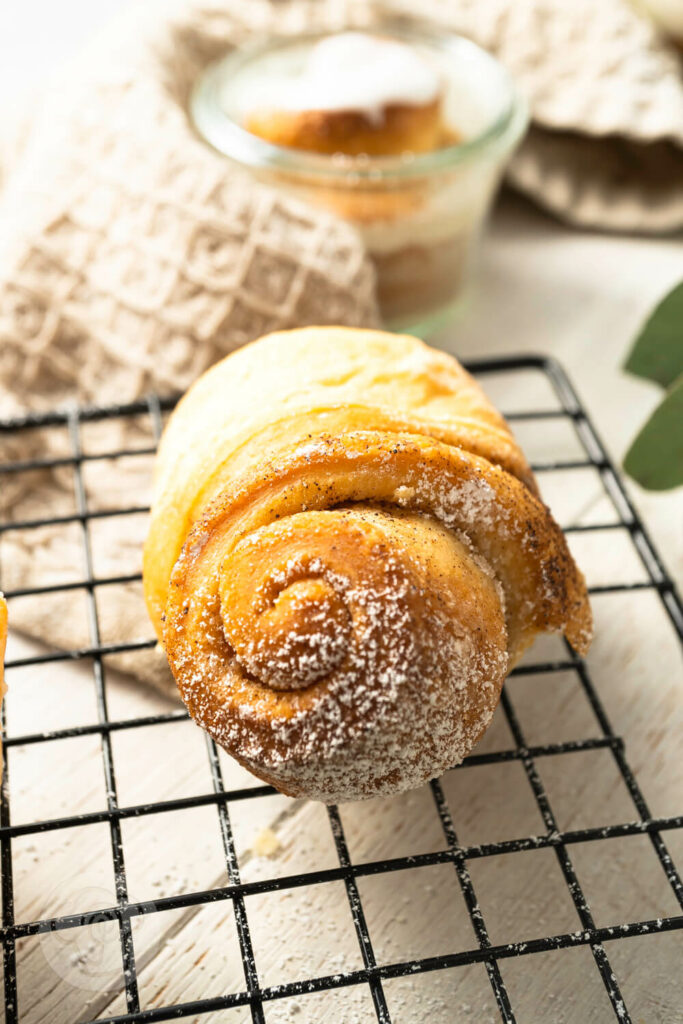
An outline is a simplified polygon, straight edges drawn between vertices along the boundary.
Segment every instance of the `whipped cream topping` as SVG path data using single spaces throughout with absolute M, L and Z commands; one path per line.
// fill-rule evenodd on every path
M 303 64 L 296 73 L 282 76 L 273 75 L 258 99 L 276 109 L 294 111 L 320 110 L 333 111 L 345 110 L 362 111 L 373 120 L 379 120 L 385 107 L 395 104 L 422 105 L 433 102 L 442 90 L 437 70 L 415 48 L 394 39 L 350 31 L 330 36 L 321 40 L 310 49 Z

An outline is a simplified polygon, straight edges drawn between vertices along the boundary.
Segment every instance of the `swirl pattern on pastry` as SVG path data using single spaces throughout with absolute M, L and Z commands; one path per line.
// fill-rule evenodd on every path
M 463 759 L 489 723 L 507 673 L 538 632 L 563 629 L 575 649 L 585 651 L 591 631 L 585 587 L 561 532 L 533 491 L 530 472 L 503 422 L 457 363 L 414 340 L 379 333 L 319 328 L 264 338 L 211 370 L 181 404 L 162 446 L 158 496 L 144 560 L 147 598 L 181 694 L 194 718 L 247 768 L 285 792 L 332 802 L 365 797 L 415 786 Z M 237 445 L 235 434 L 208 474 L 202 467 L 185 490 L 174 471 L 177 439 L 184 436 L 196 465 L 203 465 L 202 446 L 186 435 L 193 417 L 207 429 L 212 417 L 201 391 L 218 392 L 233 359 L 263 367 L 273 358 L 263 398 L 272 393 L 288 356 L 295 359 L 317 344 L 327 348 L 326 366 L 341 367 L 342 386 L 355 398 L 376 388 L 393 390 L 401 415 L 391 416 L 370 404 L 322 410 L 320 364 L 299 398 L 313 410 L 267 423 L 269 412 L 260 413 L 261 428 Z M 410 353 L 415 375 L 445 363 L 454 375 L 438 397 L 411 381 L 401 390 L 400 365 Z M 365 384 L 344 373 L 344 350 L 366 370 Z M 442 403 L 441 431 L 424 429 L 432 402 Z M 476 408 L 482 413 L 469 451 L 467 420 Z M 382 363 L 389 379 L 378 384 Z

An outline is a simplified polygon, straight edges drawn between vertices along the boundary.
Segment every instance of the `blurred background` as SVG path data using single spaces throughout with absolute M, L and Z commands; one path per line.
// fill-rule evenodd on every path
M 637 431 L 661 400 L 661 390 L 653 383 L 625 374 L 622 367 L 637 331 L 661 297 L 679 281 L 683 273 L 683 250 L 680 227 L 676 229 L 675 197 L 666 209 L 673 209 L 673 230 L 615 230 L 615 225 L 571 223 L 578 209 L 562 195 L 562 181 L 557 191 L 565 211 L 553 217 L 538 204 L 521 194 L 549 188 L 565 158 L 563 147 L 573 134 L 534 126 L 533 155 L 539 159 L 541 180 L 530 184 L 528 164 L 514 163 L 512 173 L 518 190 L 504 189 L 497 203 L 483 249 L 476 285 L 458 319 L 441 330 L 430 340 L 464 358 L 508 352 L 546 352 L 557 356 L 568 369 L 614 456 L 621 461 Z M 6 98 L 0 123 L 0 141 L 11 137 L 24 112 L 39 109 L 50 82 L 90 40 L 120 12 L 136 9 L 142 15 L 147 5 L 139 0 L 59 0 L 27 0 L 0 6 L 0 83 Z M 650 493 L 629 481 L 632 495 L 648 521 L 676 579 L 683 578 L 683 508 L 680 490 Z M 664 167 L 672 153 L 646 144 L 642 174 L 657 197 L 657 169 L 661 168 L 660 194 L 671 188 L 670 170 Z M 559 34 L 549 67 L 556 84 L 567 78 L 566 42 Z M 646 84 L 658 75 L 657 66 L 634 51 L 627 58 L 638 71 L 630 77 Z M 455 1 L 439 6 L 442 13 L 464 12 L 464 20 L 477 24 L 476 4 Z M 597 15 L 588 37 L 593 35 L 593 52 L 610 49 L 607 37 L 601 42 L 602 21 Z M 589 149 L 579 157 L 579 172 L 589 174 L 599 161 L 598 149 Z M 623 163 L 637 177 L 639 165 L 625 140 L 621 140 Z M 638 110 L 622 110 L 624 121 L 638 121 Z M 553 38 L 551 20 L 544 46 L 548 63 L 549 40 Z M 531 104 L 544 108 L 542 87 Z M 607 74 L 604 91 L 617 88 Z M 501 2 L 496 18 L 507 15 Z M 523 19 L 514 31 L 523 35 Z M 617 188 L 619 168 L 611 176 Z M 675 13 L 676 3 L 663 4 Z

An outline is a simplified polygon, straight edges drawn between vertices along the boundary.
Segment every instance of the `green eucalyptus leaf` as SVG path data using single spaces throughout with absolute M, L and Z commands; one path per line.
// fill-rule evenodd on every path
M 624 468 L 631 477 L 648 490 L 668 490 L 683 484 L 683 376 L 682 374 L 669 390 L 633 442 L 624 459 Z
M 683 281 L 663 298 L 644 325 L 636 339 L 625 365 L 625 369 L 637 376 L 646 378 L 668 387 L 683 373 Z

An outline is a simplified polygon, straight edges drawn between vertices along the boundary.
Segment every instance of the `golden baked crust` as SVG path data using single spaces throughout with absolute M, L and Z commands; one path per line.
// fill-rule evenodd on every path
M 539 631 L 563 630 L 576 650 L 586 650 L 592 625 L 585 587 L 560 530 L 538 497 L 530 470 L 503 420 L 458 362 L 410 337 L 339 328 L 311 328 L 271 335 L 235 353 L 204 375 L 181 401 L 168 426 L 159 451 L 152 521 L 145 550 L 144 583 L 149 609 L 181 693 L 194 718 L 249 769 L 285 792 L 334 802 L 398 791 L 436 775 L 465 756 L 491 720 L 505 675 Z
M 370 330 L 330 327 L 313 327 L 271 334 L 230 355 L 197 380 L 176 408 L 161 441 L 155 469 L 155 500 L 145 554 L 145 589 L 157 635 L 161 638 L 161 619 L 171 572 L 191 527 L 210 500 L 242 475 L 286 448 L 317 435 L 369 429 L 427 435 L 471 451 L 503 467 L 535 489 L 529 466 L 505 423 L 467 372 L 451 357 L 411 337 Z
M 398 156 L 406 152 L 418 153 L 435 150 L 444 144 L 445 131 L 442 119 L 441 100 L 438 96 L 432 102 L 421 104 L 394 103 L 384 106 L 380 119 L 373 119 L 366 112 L 351 110 L 310 110 L 306 111 L 258 110 L 250 112 L 245 119 L 245 128 L 252 133 L 276 145 L 328 155 L 339 153 L 351 156 L 365 154 L 369 156 Z

